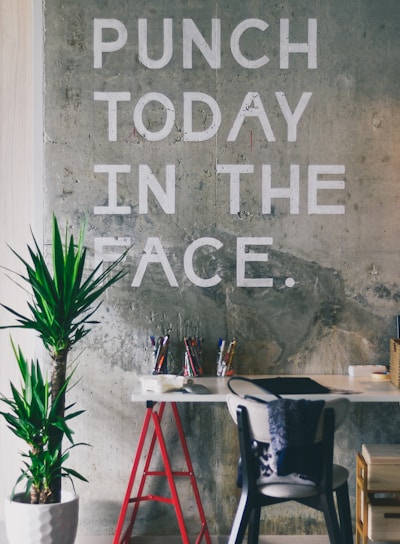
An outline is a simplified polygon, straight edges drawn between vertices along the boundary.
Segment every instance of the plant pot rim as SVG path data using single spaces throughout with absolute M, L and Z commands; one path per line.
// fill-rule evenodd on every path
M 10 494 L 6 500 L 10 503 L 17 503 L 22 505 L 40 507 L 44 507 L 55 506 L 61 504 L 63 504 L 74 501 L 79 500 L 79 495 L 71 491 L 61 491 L 61 501 L 56 503 L 34 504 L 29 503 L 29 496 L 26 496 L 25 492 L 16 492 L 12 498 Z

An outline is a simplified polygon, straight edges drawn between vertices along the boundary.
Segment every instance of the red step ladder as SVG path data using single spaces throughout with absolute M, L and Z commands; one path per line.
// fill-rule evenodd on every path
M 137 449 L 123 503 L 121 509 L 114 537 L 113 544 L 129 544 L 140 503 L 146 501 L 153 501 L 167 503 L 174 506 L 183 544 L 189 544 L 189 539 L 179 498 L 174 478 L 188 477 L 190 479 L 198 510 L 201 523 L 201 528 L 196 540 L 196 544 L 201 542 L 204 537 L 207 544 L 211 544 L 211 541 L 189 453 L 178 409 L 175 402 L 170 403 L 173 413 L 186 463 L 187 471 L 176 471 L 172 469 L 161 425 L 162 419 L 167 402 L 160 402 L 158 412 L 156 409 L 157 403 L 148 401 L 146 405 L 146 411 Z M 160 496 L 151 494 L 143 494 L 147 478 L 154 476 L 165 476 L 168 481 L 171 497 Z M 153 421 L 153 432 L 148 450 L 147 455 L 136 496 L 131 496 L 133 487 L 136 479 L 139 465 L 147 437 L 151 432 L 150 425 Z M 150 470 L 150 465 L 157 441 L 160 448 L 164 469 L 160 471 Z M 129 504 L 133 504 L 133 510 L 125 530 L 124 529 L 128 512 Z

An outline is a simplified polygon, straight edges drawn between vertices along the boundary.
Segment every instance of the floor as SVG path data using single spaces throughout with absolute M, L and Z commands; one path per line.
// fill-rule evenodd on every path
M 329 540 L 327 536 L 260 536 L 259 540 L 259 544 L 329 544 Z M 156 538 L 146 537 L 136 537 L 131 544 L 181 544 L 182 540 L 178 537 L 160 537 Z M 75 544 L 112 544 L 112 537 L 79 537 Z M 226 544 L 227 540 L 227 537 L 212 537 L 212 544 Z M 375 541 L 373 544 L 396 544 L 392 542 L 388 543 Z
M 329 544 L 327 537 L 321 536 L 272 536 L 268 537 L 260 537 L 259 544 Z M 137 537 L 132 540 L 132 544 L 181 544 L 182 541 L 180 537 L 167 537 Z M 76 540 L 75 544 L 112 544 L 113 536 L 78 536 Z M 5 533 L 4 524 L 0 522 L 0 544 L 7 544 L 7 541 Z M 212 544 L 225 544 L 227 541 L 227 537 L 212 537 Z
M 260 536 L 259 540 L 259 544 L 329 544 L 328 536 Z M 132 540 L 132 544 L 181 544 L 182 540 L 178 537 L 167 537 L 137 537 Z M 78 536 L 76 540 L 75 544 L 112 544 L 113 536 Z M 5 535 L 4 524 L 0 522 L 0 544 L 7 544 L 7 540 Z M 212 537 L 212 544 L 226 544 L 227 541 L 227 537 Z M 373 544 L 393 544 L 393 542 L 389 543 L 375 541 Z
M 259 544 L 329 544 L 328 536 L 260 536 Z M 137 537 L 132 540 L 132 544 L 181 544 L 182 541 L 180 537 Z M 76 540 L 75 544 L 112 544 L 113 536 L 78 536 Z M 0 544 L 7 544 L 4 523 L 0 522 Z M 212 537 L 212 544 L 226 544 L 227 540 L 227 537 Z M 373 544 L 388 544 L 390 543 L 378 542 L 375 541 Z
M 329 540 L 327 536 L 260 536 L 259 540 L 259 544 L 329 544 Z M 162 537 L 154 538 L 148 537 L 144 538 L 138 537 L 132 540 L 132 544 L 181 544 L 182 540 L 178 537 Z M 77 539 L 75 544 L 112 544 L 112 537 L 81 537 Z M 227 537 L 212 537 L 212 544 L 226 544 L 227 541 Z M 393 542 L 389 543 L 375 541 L 373 544 L 394 544 Z

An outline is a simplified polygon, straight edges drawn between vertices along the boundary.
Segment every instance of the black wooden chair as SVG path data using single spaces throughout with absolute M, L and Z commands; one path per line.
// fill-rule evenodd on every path
M 258 540 L 261 508 L 267 506 L 288 501 L 295 501 L 323 512 L 331 544 L 348 544 L 353 543 L 352 525 L 348 489 L 348 472 L 346 468 L 333 463 L 334 437 L 335 430 L 344 420 L 349 404 L 348 398 L 337 398 L 326 401 L 321 413 L 315 435 L 314 441 L 320 449 L 318 456 L 318 477 L 312 481 L 300 477 L 296 474 L 260 476 L 260 459 L 255 453 L 254 444 L 269 444 L 271 440 L 267 408 L 266 404 L 234 395 L 228 395 L 227 402 L 230 414 L 237 424 L 240 449 L 242 478 L 241 495 L 229 538 L 228 544 L 241 544 L 248 528 L 248 544 L 257 544 Z

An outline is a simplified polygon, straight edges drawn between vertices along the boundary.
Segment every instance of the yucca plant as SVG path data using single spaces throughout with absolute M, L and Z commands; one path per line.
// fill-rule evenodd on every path
M 90 332 L 92 325 L 99 323 L 93 319 L 93 315 L 102 303 L 101 297 L 107 289 L 121 279 L 126 273 L 121 270 L 115 270 L 124 258 L 127 250 L 108 266 L 104 268 L 100 262 L 90 273 L 85 270 L 87 252 L 84 246 L 85 224 L 81 227 L 77 244 L 66 228 L 65 241 L 63 245 L 57 220 L 53 214 L 52 227 L 52 253 L 51 266 L 47 265 L 45 258 L 34 236 L 33 247 L 27 245 L 31 263 L 24 259 L 13 248 L 12 251 L 25 267 L 25 274 L 15 273 L 21 282 L 30 287 L 32 298 L 28 305 L 29 312 L 25 316 L 5 304 L 1 305 L 16 317 L 16 324 L 0 328 L 18 328 L 31 329 L 37 332 L 52 359 L 50 386 L 52 410 L 59 420 L 65 419 L 65 399 L 67 376 L 67 356 L 72 347 Z M 61 465 L 63 431 L 59 423 L 49 437 L 49 451 L 58 453 L 59 458 L 58 465 Z M 59 502 L 61 498 L 61 469 L 54 478 L 47 500 L 51 502 Z
M 77 411 L 66 414 L 74 405 L 66 407 L 64 417 L 60 417 L 56 412 L 55 406 L 51 401 L 51 394 L 49 381 L 44 378 L 38 361 L 29 363 L 18 346 L 17 350 L 12 342 L 13 350 L 19 367 L 21 382 L 19 389 L 10 381 L 11 393 L 10 399 L 0 394 L 0 399 L 7 405 L 9 412 L 0 412 L 5 419 L 10 430 L 27 444 L 29 450 L 23 452 L 24 464 L 11 495 L 14 496 L 16 486 L 23 480 L 27 480 L 26 493 L 30 495 L 31 504 L 45 504 L 51 496 L 55 478 L 61 473 L 61 477 L 76 478 L 87 481 L 83 476 L 76 471 L 65 466 L 70 450 L 79 444 L 73 442 L 73 432 L 68 425 L 68 421 L 80 415 L 84 411 Z M 59 449 L 50 438 L 52 435 L 60 433 L 68 439 L 70 446 L 60 453 Z M 61 394 L 68 388 L 72 374 L 66 378 Z

